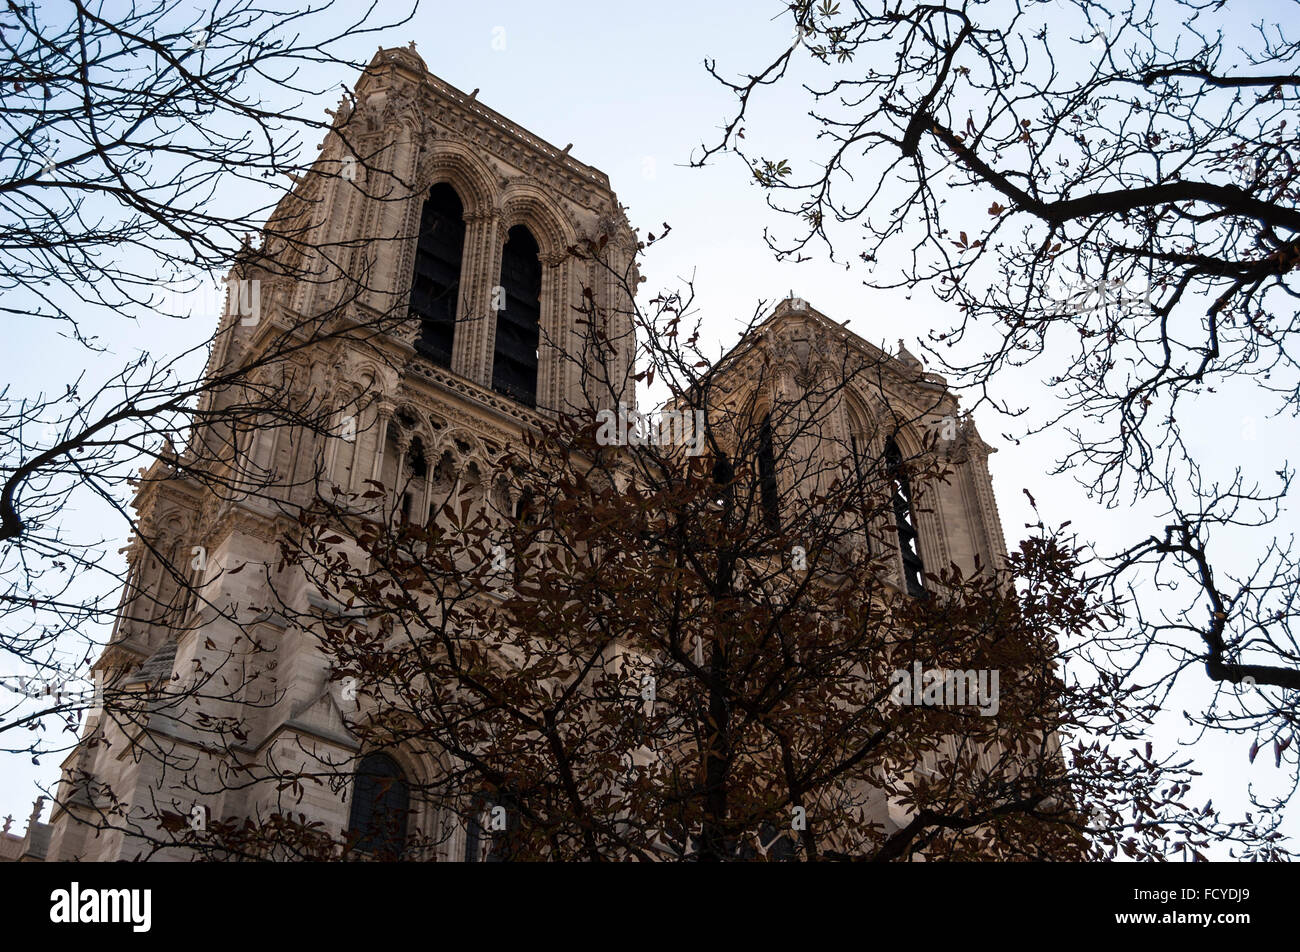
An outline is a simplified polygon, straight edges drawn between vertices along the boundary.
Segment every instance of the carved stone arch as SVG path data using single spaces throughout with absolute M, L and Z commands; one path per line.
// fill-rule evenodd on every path
M 142 559 L 140 591 L 146 593 L 144 607 L 137 613 L 166 628 L 175 628 L 180 622 L 172 613 L 185 610 L 189 599 L 184 593 L 190 573 L 189 549 L 192 520 L 189 514 L 176 509 L 170 509 L 158 514 L 148 529 L 148 537 L 140 553 Z M 150 644 L 157 640 L 151 636 Z
M 784 444 L 778 439 L 778 429 L 783 421 L 773 418 L 773 408 L 779 401 L 779 394 L 773 395 L 773 385 L 779 386 L 779 381 L 769 381 L 766 386 L 758 388 L 750 401 L 745 444 L 752 455 L 760 511 L 766 524 L 774 530 L 779 528 L 781 520 L 781 483 L 780 472 L 782 451 L 795 448 Z
M 333 389 L 333 406 L 340 409 L 350 405 L 359 407 L 362 399 L 372 391 L 350 378 L 340 382 Z
M 334 384 L 331 394 L 331 406 L 335 412 L 342 412 L 349 407 L 353 408 L 352 412 L 359 412 L 362 407 L 374 401 L 377 397 L 374 389 L 365 385 L 362 380 L 354 377 L 350 373 L 341 375 L 340 379 Z
M 473 458 L 477 458 L 485 462 L 490 458 L 479 436 L 471 430 L 461 427 L 445 427 L 438 432 L 436 446 L 441 450 L 450 450 L 461 464 Z
M 415 439 L 419 438 L 428 453 L 435 444 L 437 433 L 429 424 L 423 413 L 413 404 L 403 401 L 394 406 L 390 422 L 396 436 L 405 446 Z
M 414 192 L 419 201 L 411 203 L 418 206 L 430 189 L 436 184 L 445 182 L 454 188 L 463 205 L 467 221 L 472 217 L 490 215 L 498 208 L 500 199 L 498 187 L 488 168 L 469 146 L 461 140 L 443 135 L 431 140 L 419 158 L 414 183 Z M 419 207 L 414 209 L 414 225 L 410 233 L 414 235 L 414 226 L 418 226 Z
M 435 442 L 431 448 L 431 455 L 435 461 L 435 466 L 444 460 L 448 460 L 453 468 L 454 473 L 458 474 L 465 461 L 466 455 L 460 451 L 453 440 L 447 439 L 445 434 L 440 434 L 435 438 Z
M 454 427 L 444 429 L 436 434 L 429 457 L 430 462 L 429 485 L 437 488 L 440 493 L 450 493 L 454 485 L 456 497 L 483 502 L 491 488 L 489 484 L 493 471 L 491 454 L 487 453 L 478 435 L 468 430 Z
M 900 452 L 904 461 L 921 458 L 926 453 L 924 441 L 918 429 L 918 424 L 911 422 L 905 422 L 900 425 L 892 421 L 881 427 L 881 441 L 892 437 Z
M 844 391 L 846 437 L 868 437 L 875 452 L 882 450 L 887 437 L 892 434 L 895 423 L 894 417 L 886 403 L 878 392 L 872 389 L 848 386 Z
M 385 419 L 383 445 L 378 465 L 379 479 L 392 495 L 393 511 L 401 513 L 401 518 L 415 520 L 422 524 L 427 514 L 429 477 L 431 468 L 438 459 L 432 449 L 436 436 L 418 410 L 407 403 L 398 403 Z
M 532 182 L 516 181 L 509 184 L 503 194 L 501 204 L 502 213 L 497 237 L 500 244 L 504 244 L 508 230 L 517 225 L 525 225 L 538 243 L 544 265 L 558 264 L 565 256 L 568 248 L 576 243 L 576 231 L 569 218 L 544 189 Z
M 152 542 L 157 552 L 170 559 L 171 553 L 175 546 L 188 537 L 190 528 L 190 520 L 178 510 L 173 510 L 164 514 L 158 519 Z
M 392 306 L 400 307 L 409 294 L 416 253 L 416 243 L 424 201 L 434 184 L 445 181 L 457 192 L 467 220 L 474 215 L 490 216 L 497 203 L 497 190 L 493 178 L 483 162 L 465 142 L 435 133 L 422 107 L 416 102 L 403 108 L 386 138 L 386 150 L 392 154 L 384 169 L 388 187 L 374 186 L 390 200 L 371 202 L 366 234 L 397 237 L 396 254 L 382 256 L 390 260 L 384 276 L 391 299 L 387 302 L 377 300 L 374 305 L 382 310 Z
M 366 356 L 352 356 L 347 359 L 342 369 L 346 377 L 357 389 L 379 395 L 387 388 L 387 375 L 379 361 L 372 357 Z
M 480 499 L 488 490 L 487 482 L 490 472 L 481 459 L 471 455 L 467 455 L 461 458 L 459 469 L 459 475 L 460 483 L 471 499 Z
M 781 404 L 779 397 L 773 392 L 776 382 L 774 378 L 765 374 L 761 383 L 749 390 L 737 404 L 732 423 L 728 451 L 733 455 L 755 450 L 758 430 L 765 418 L 769 417 L 775 407 Z M 774 426 L 780 421 L 772 420 Z
M 484 318 L 490 288 L 497 283 L 492 242 L 499 212 L 500 192 L 497 180 L 475 150 L 459 137 L 442 132 L 436 135 L 413 132 L 418 164 L 412 182 L 413 192 L 395 231 L 404 237 L 392 279 L 399 308 L 410 295 L 415 270 L 419 235 L 425 200 L 436 185 L 446 183 L 456 194 L 465 224 L 451 344 L 450 369 L 476 380 L 482 378 L 481 357 Z M 408 329 L 412 343 L 420 330 L 414 326 Z
M 851 390 L 846 389 L 844 393 L 845 422 L 849 436 L 866 435 L 874 431 L 876 417 L 871 411 L 867 400 Z

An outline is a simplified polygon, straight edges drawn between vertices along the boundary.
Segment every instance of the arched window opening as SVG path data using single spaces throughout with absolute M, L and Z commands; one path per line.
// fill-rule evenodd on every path
M 774 532 L 780 529 L 780 507 L 773 439 L 773 431 L 770 414 L 764 417 L 759 427 L 757 457 L 761 508 L 765 525 Z
M 909 595 L 920 596 L 925 592 L 923 581 L 924 569 L 918 545 L 918 537 L 912 504 L 912 495 L 901 452 L 892 436 L 885 444 L 885 460 L 903 565 L 903 575 L 906 589 Z
M 422 322 L 416 344 L 417 351 L 435 363 L 450 368 L 465 231 L 462 203 L 453 187 L 444 182 L 432 186 L 422 210 L 410 304 L 412 314 Z
M 382 753 L 372 753 L 361 760 L 355 773 L 349 824 L 350 836 L 355 837 L 354 850 L 369 854 L 376 859 L 391 860 L 400 859 L 405 848 L 410 807 L 409 787 L 404 772 L 392 758 Z
M 493 389 L 529 406 L 535 406 L 537 384 L 539 352 L 540 299 L 542 271 L 539 246 L 526 226 L 517 225 L 510 229 L 503 252 L 500 284 L 503 291 L 504 308 L 498 311 L 493 366 Z

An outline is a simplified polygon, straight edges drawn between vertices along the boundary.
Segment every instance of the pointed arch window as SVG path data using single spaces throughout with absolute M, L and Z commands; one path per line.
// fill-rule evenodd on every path
M 890 436 L 885 445 L 885 462 L 903 566 L 903 577 L 908 594 L 914 596 L 924 595 L 924 568 L 918 545 L 918 536 L 912 503 L 912 495 L 902 455 L 894 439 Z
M 377 859 L 395 860 L 401 858 L 406 842 L 410 803 L 409 785 L 402 769 L 391 757 L 382 753 L 373 753 L 363 758 L 358 765 L 354 778 L 349 830 L 356 839 L 354 849 L 368 854 Z
M 774 532 L 780 529 L 780 508 L 772 425 L 770 414 L 764 416 L 759 428 L 757 452 L 757 458 L 761 509 L 765 525 Z
M 446 183 L 438 183 L 431 188 L 422 210 L 410 304 L 412 315 L 420 319 L 420 332 L 416 342 L 417 351 L 435 363 L 450 368 L 451 361 L 465 232 L 462 203 L 454 188 Z
M 493 365 L 493 389 L 529 406 L 535 406 L 539 356 L 540 299 L 542 271 L 539 246 L 527 226 L 517 225 L 510 229 L 503 251 L 500 285 L 503 291 L 504 309 L 498 310 Z

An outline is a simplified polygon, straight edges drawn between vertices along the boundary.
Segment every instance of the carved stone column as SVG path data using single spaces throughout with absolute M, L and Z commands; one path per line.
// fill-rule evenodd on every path
M 536 393 L 536 404 L 539 409 L 553 409 L 562 411 L 567 408 L 567 386 L 569 363 L 562 360 L 563 352 L 570 349 L 565 320 L 569 271 L 565 256 L 560 253 L 542 257 L 542 276 L 540 294 L 538 375 Z
M 376 438 L 377 446 L 373 461 L 370 479 L 377 481 L 381 481 L 384 461 L 384 456 L 386 444 L 387 430 L 394 411 L 393 405 L 389 403 L 383 403 L 377 409 L 377 417 Z
M 462 263 L 455 338 L 453 344 L 452 367 L 454 371 L 483 386 L 490 388 L 492 347 L 495 331 L 496 312 L 492 309 L 493 289 L 499 284 L 501 251 L 504 243 L 499 212 L 493 211 L 465 215 L 466 233 Z

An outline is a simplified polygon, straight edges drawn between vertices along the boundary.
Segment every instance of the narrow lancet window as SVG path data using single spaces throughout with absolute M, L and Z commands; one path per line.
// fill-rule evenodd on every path
M 535 405 L 538 373 L 539 352 L 540 298 L 542 271 L 537 242 L 525 226 L 519 225 L 511 228 L 503 251 L 501 281 L 503 309 L 498 311 L 493 366 L 493 389 L 529 406 Z
M 450 368 L 451 363 L 465 232 L 462 203 L 450 184 L 440 183 L 433 186 L 423 206 L 411 294 L 411 312 L 420 322 L 420 331 L 416 343 L 416 350 L 435 363 Z
M 912 503 L 912 495 L 901 453 L 894 439 L 890 437 L 885 446 L 885 460 L 902 559 L 904 584 L 909 595 L 918 596 L 924 594 L 924 569 L 918 545 L 918 536 Z

